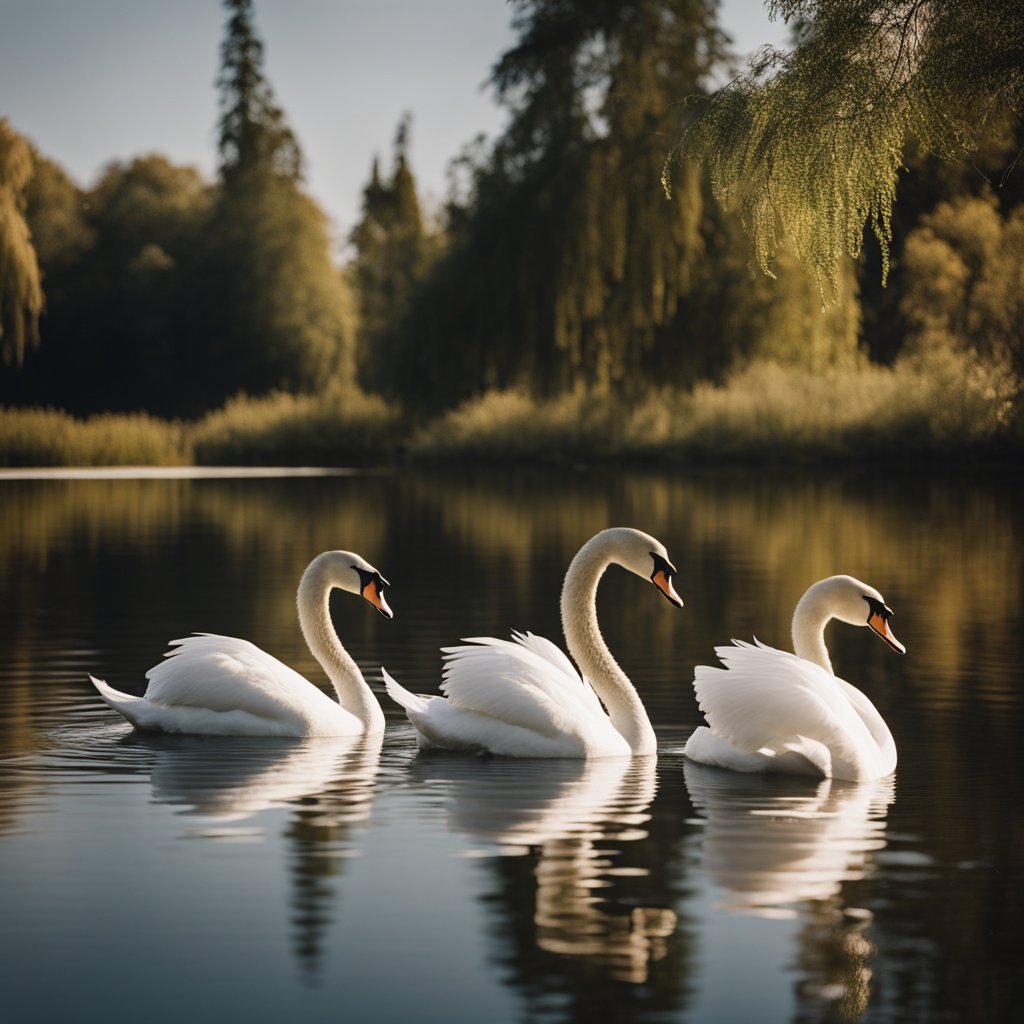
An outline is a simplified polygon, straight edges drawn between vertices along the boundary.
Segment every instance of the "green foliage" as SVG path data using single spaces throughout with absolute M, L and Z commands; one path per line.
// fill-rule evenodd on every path
M 49 409 L 0 409 L 0 465 L 10 467 L 57 467 L 148 465 L 183 465 L 192 463 L 192 453 L 186 439 L 183 426 L 177 422 L 160 420 L 144 414 L 119 415 L 106 413 L 82 421 L 63 412 Z
M 947 0 L 770 0 L 768 9 L 801 29 L 796 47 L 788 53 L 766 49 L 747 72 L 715 95 L 684 133 L 674 156 L 707 164 L 718 199 L 739 204 L 761 269 L 770 274 L 780 227 L 791 238 L 800 259 L 833 294 L 838 290 L 842 255 L 860 256 L 864 225 L 870 225 L 882 251 L 881 276 L 887 275 L 892 210 L 907 137 L 915 137 L 923 151 L 952 156 L 975 148 L 994 122 L 1024 112 L 1024 8 L 1019 4 L 984 4 Z
M 390 455 L 396 443 L 398 420 L 397 413 L 376 396 L 369 396 L 354 388 L 335 388 L 317 396 L 276 393 L 257 398 L 240 395 L 230 400 L 222 409 L 209 413 L 189 432 L 197 464 L 330 465 L 348 465 L 378 462 Z
M 298 181 L 302 173 L 302 157 L 297 141 L 287 124 L 282 110 L 276 105 L 272 90 L 262 73 L 263 47 L 253 27 L 252 0 L 224 0 L 229 16 L 221 49 L 221 66 L 218 81 L 220 92 L 219 146 L 222 176 L 229 185 L 236 176 L 275 175 Z
M 1021 380 L 1024 375 L 1024 205 L 1017 206 L 1004 220 L 992 197 L 962 197 L 954 201 L 940 203 L 907 238 L 903 261 L 901 309 L 908 326 L 906 349 L 910 352 L 934 358 L 946 350 L 968 351 L 1011 368 Z
M 103 415 L 82 421 L 54 411 L 0 409 L 0 466 L 151 464 L 290 465 L 359 465 L 389 462 L 401 449 L 412 461 L 494 461 L 576 463 L 602 460 L 694 464 L 764 463 L 971 458 L 988 455 L 1018 457 L 1024 442 L 1017 379 L 1004 368 L 970 353 L 946 350 L 927 357 L 907 356 L 890 368 L 866 364 L 811 369 L 755 359 L 720 385 L 705 383 L 690 391 L 652 384 L 629 399 L 583 388 L 544 399 L 516 390 L 491 391 L 429 421 L 407 436 L 397 410 L 355 389 L 333 388 L 318 396 L 278 393 L 257 398 L 238 396 L 193 424 L 159 421 L 145 415 Z
M 331 259 L 329 230 L 325 214 L 300 188 L 301 155 L 262 71 L 262 47 L 253 29 L 251 0 L 224 0 L 230 15 L 222 48 L 220 153 L 222 182 L 190 282 L 195 322 L 183 360 L 185 385 L 191 392 L 191 411 L 215 407 L 240 390 L 259 395 L 278 389 L 296 392 L 314 391 L 333 378 L 354 379 L 354 342 L 346 283 Z
M 262 74 L 262 48 L 252 28 L 250 0 L 228 0 L 229 18 L 222 54 L 220 148 L 221 186 L 212 188 L 193 169 L 180 167 L 157 155 L 109 166 L 96 186 L 83 192 L 54 164 L 35 155 L 36 175 L 25 191 L 27 220 L 36 240 L 49 301 L 38 350 L 28 352 L 21 368 L 0 367 L 0 401 L 57 406 L 81 414 L 142 409 L 165 415 L 197 416 L 241 390 L 257 394 L 279 389 L 304 392 L 322 388 L 332 379 L 354 380 L 354 308 L 348 285 L 331 258 L 331 239 L 325 215 L 300 188 L 301 154 Z M 28 149 L 16 147 L 11 152 L 22 188 Z M 15 281 L 5 270 L 0 281 Z
M 69 369 L 75 366 L 74 387 L 88 387 L 91 409 L 145 409 L 168 415 L 183 411 L 183 401 L 188 402 L 188 385 L 175 376 L 182 340 L 188 332 L 186 278 L 209 219 L 211 192 L 195 169 L 174 165 L 164 157 L 155 155 L 110 167 L 86 198 L 94 241 L 87 254 L 74 268 L 78 293 L 77 312 L 91 332 L 90 346 L 79 322 L 66 325 L 63 356 Z
M 824 304 L 815 281 L 803 271 L 791 245 L 783 241 L 778 252 L 775 276 L 767 277 L 749 264 L 745 237 L 739 218 L 723 212 L 712 205 L 705 219 L 706 255 L 696 274 L 694 292 L 684 308 L 689 322 L 695 329 L 695 343 L 689 346 L 663 346 L 660 352 L 665 363 L 653 365 L 645 376 L 652 381 L 719 381 L 745 362 L 762 359 L 812 370 L 856 365 L 865 358 L 860 345 L 861 311 L 854 263 L 846 257 L 839 267 L 841 290 L 837 302 Z M 680 368 L 681 358 L 689 353 L 692 361 L 688 368 Z
M 404 118 L 396 133 L 394 167 L 389 181 L 382 181 L 377 160 L 363 194 L 362 216 L 349 238 L 356 249 L 351 271 L 358 298 L 360 321 L 358 344 L 360 377 L 375 385 L 387 382 L 389 365 L 401 356 L 402 339 L 396 329 L 405 315 L 415 289 L 427 272 L 436 248 L 436 240 L 427 233 L 408 159 L 409 120 Z
M 202 408 L 214 407 L 240 388 L 256 395 L 278 389 L 300 392 L 313 391 L 335 376 L 351 380 L 354 342 L 346 283 L 330 258 L 330 240 L 325 216 L 318 206 L 287 178 L 250 179 L 243 193 L 222 192 L 211 220 L 209 236 L 200 256 L 195 283 L 196 310 L 201 320 L 188 361 L 188 371 L 201 386 Z
M 17 434 L 7 459 L 117 461 L 150 449 L 154 461 L 359 463 L 392 458 L 402 438 L 399 407 L 420 418 L 410 449 L 416 457 L 733 459 L 884 455 L 898 431 L 900 449 L 926 453 L 1019 443 L 1020 380 L 1024 378 L 1024 206 L 1013 182 L 988 198 L 960 166 L 913 176 L 931 184 L 902 195 L 892 223 L 888 217 L 906 130 L 934 153 L 967 143 L 1001 109 L 1013 109 L 1021 68 L 1008 60 L 1019 15 L 996 12 L 1000 40 L 978 25 L 974 5 L 779 0 L 774 10 L 805 22 L 792 55 L 766 55 L 759 70 L 720 93 L 683 139 L 711 167 L 711 181 L 689 162 L 669 165 L 673 201 L 657 187 L 666 138 L 678 132 L 680 98 L 701 90 L 724 56 L 713 0 L 513 0 L 518 41 L 495 65 L 492 84 L 510 113 L 505 134 L 462 158 L 441 236 L 425 226 L 408 157 L 408 122 L 399 125 L 390 175 L 374 167 L 353 241 L 357 257 L 344 273 L 331 262 L 329 222 L 301 187 L 301 153 L 265 78 L 249 0 L 226 0 L 229 16 L 222 53 L 219 183 L 155 155 L 108 167 L 95 187 L 83 191 L 56 166 L 29 149 L 0 121 L 0 322 L 10 363 L 0 366 L 0 402 L 59 407 L 77 413 L 137 410 L 198 418 L 170 441 L 146 420 L 5 419 Z M 898 296 L 862 309 L 856 266 L 864 218 L 874 222 L 884 246 L 892 226 Z M 935 81 L 936 67 L 965 77 L 971 68 L 934 33 L 959 31 L 990 102 L 986 111 Z M 11 344 L 9 295 L 30 332 L 40 269 L 49 299 L 38 347 Z M 997 131 L 976 163 L 987 173 L 1008 159 L 1013 132 Z M 764 275 L 752 266 L 741 214 L 710 201 L 711 187 L 732 198 L 754 232 Z M 890 362 L 904 342 L 908 355 L 886 370 L 868 364 L 861 336 Z M 51 432 L 55 441 L 31 440 L 26 423 Z M 357 374 L 394 405 L 356 388 Z M 818 267 L 821 283 L 797 270 L 801 261 Z M 11 239 L 24 260 L 11 264 Z M 138 425 L 138 445 L 123 439 Z
M 32 156 L 32 175 L 25 189 L 26 217 L 41 269 L 45 275 L 48 304 L 51 314 L 53 306 L 61 304 L 61 299 L 54 296 L 55 275 L 78 259 L 95 242 L 95 231 L 86 218 L 89 203 L 82 191 L 57 164 L 33 149 Z
M 497 64 L 492 81 L 511 114 L 508 129 L 492 148 L 463 164 L 465 186 L 448 214 L 449 249 L 419 293 L 402 330 L 408 342 L 401 358 L 391 361 L 389 389 L 423 408 L 434 409 L 490 387 L 521 387 L 549 394 L 581 384 L 606 392 L 635 386 L 645 363 L 660 348 L 682 348 L 697 341 L 683 307 L 703 255 L 701 228 L 703 197 L 699 177 L 687 167 L 677 170 L 677 191 L 686 200 L 668 205 L 656 187 L 666 135 L 677 128 L 677 98 L 697 89 L 721 58 L 721 37 L 714 25 L 713 4 L 699 0 L 631 0 L 627 3 L 595 4 L 578 0 L 517 0 L 514 6 L 519 41 Z
M 6 118 L 0 118 L 0 350 L 4 363 L 22 364 L 27 346 L 38 342 L 38 320 L 43 307 L 43 296 L 37 259 L 24 213 L 24 191 L 32 175 L 31 151 L 27 142 L 12 129 Z
M 36 155 L 37 172 L 27 196 L 29 222 L 38 244 L 49 299 L 47 313 L 41 321 L 41 347 L 29 356 L 22 371 L 4 378 L 5 397 L 47 402 L 81 413 L 145 409 L 168 416 L 188 410 L 188 381 L 176 376 L 181 340 L 187 331 L 185 279 L 204 232 L 210 206 L 209 188 L 194 169 L 172 165 L 165 157 L 151 156 L 108 167 L 95 188 L 83 193 L 53 164 Z
M 408 444 L 411 455 L 424 460 L 548 461 L 617 460 L 710 464 L 856 460 L 870 457 L 893 461 L 1018 450 L 1024 438 L 1014 410 L 1015 382 L 1002 368 L 949 351 L 935 361 L 903 360 L 894 369 L 869 365 L 813 371 L 770 361 L 754 361 L 720 385 L 702 384 L 689 393 L 669 387 L 651 387 L 630 401 L 582 390 L 543 400 L 515 391 L 494 391 L 472 400 L 419 429 Z
M 561 463 L 616 454 L 622 446 L 622 427 L 628 418 L 621 402 L 606 395 L 596 395 L 583 387 L 541 400 L 519 390 L 491 391 L 431 420 L 413 434 L 408 447 L 412 457 L 430 460 L 536 461 Z

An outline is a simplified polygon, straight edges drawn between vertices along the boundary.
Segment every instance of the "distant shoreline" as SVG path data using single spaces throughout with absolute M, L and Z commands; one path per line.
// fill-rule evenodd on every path
M 277 393 L 259 397 L 239 396 L 194 422 L 161 419 L 146 413 L 103 413 L 81 420 L 59 410 L 0 408 L 0 468 L 64 470 L 75 467 L 163 467 L 164 474 L 197 475 L 214 470 L 249 476 L 279 472 L 319 474 L 415 465 L 640 466 L 675 468 L 751 467 L 821 465 L 1018 464 L 1024 445 L 1021 386 L 1011 375 L 965 354 L 949 353 L 942 357 L 885 367 L 872 364 L 814 369 L 769 363 L 751 363 L 726 381 L 685 390 L 667 386 L 613 394 L 580 388 L 544 399 L 516 389 L 494 390 L 427 419 L 414 420 L 380 397 L 353 388 L 308 395 Z

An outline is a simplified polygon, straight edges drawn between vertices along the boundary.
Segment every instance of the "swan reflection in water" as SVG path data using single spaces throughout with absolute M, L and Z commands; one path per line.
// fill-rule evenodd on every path
M 625 864 L 624 845 L 646 838 L 650 804 L 656 792 L 655 757 L 527 761 L 482 760 L 436 753 L 413 761 L 413 773 L 419 780 L 445 786 L 448 828 L 478 843 L 465 855 L 485 857 L 496 853 L 495 872 L 503 881 L 503 907 L 512 919 L 532 906 L 532 922 L 502 931 L 529 934 L 538 949 L 564 957 L 581 958 L 604 969 L 613 979 L 637 984 L 647 980 L 649 965 L 665 956 L 668 938 L 676 928 L 676 915 L 669 907 L 641 905 L 628 899 L 629 877 L 647 878 L 647 868 Z M 532 876 L 527 880 L 518 864 L 533 860 Z
M 308 739 L 234 739 L 227 742 L 201 737 L 148 737 L 143 741 L 155 748 L 151 774 L 152 795 L 156 802 L 178 806 L 180 814 L 197 817 L 198 833 L 216 838 L 220 827 L 236 826 L 269 809 L 302 803 L 319 806 L 324 819 L 336 824 L 357 822 L 368 817 L 383 737 L 375 736 Z M 222 836 L 231 838 L 231 830 L 226 828 Z M 262 829 L 254 829 L 252 834 L 262 834 Z
M 368 822 L 384 735 L 293 740 L 233 739 L 229 742 L 199 737 L 134 737 L 132 742 L 150 745 L 155 756 L 151 771 L 152 795 L 157 802 L 173 805 L 192 820 L 185 837 L 219 841 L 265 841 L 269 830 L 280 828 L 280 817 L 266 814 L 280 808 L 287 810 L 287 821 L 280 833 L 289 845 L 292 890 L 291 909 L 297 960 L 310 977 L 319 972 L 325 934 L 338 908 L 336 885 L 346 859 L 359 853 L 352 829 Z
M 735 773 L 685 760 L 683 777 L 702 826 L 701 855 L 705 873 L 726 894 L 721 906 L 732 913 L 777 919 L 798 919 L 804 922 L 798 937 L 797 965 L 804 979 L 799 988 L 800 999 L 812 1003 L 827 1002 L 840 1012 L 840 1019 L 857 1021 L 867 1004 L 874 947 L 863 934 L 874 919 L 869 909 L 847 906 L 842 886 L 870 877 L 873 856 L 886 846 L 886 815 L 895 795 L 893 777 L 861 783 Z

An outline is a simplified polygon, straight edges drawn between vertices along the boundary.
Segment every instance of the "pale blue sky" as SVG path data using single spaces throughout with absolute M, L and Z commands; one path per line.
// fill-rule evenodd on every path
M 306 157 L 307 187 L 332 218 L 339 235 L 347 234 L 358 214 L 362 191 L 375 153 L 389 160 L 394 129 L 405 110 L 413 114 L 412 166 L 428 202 L 444 198 L 446 165 L 477 133 L 496 134 L 502 117 L 484 84 L 497 57 L 513 42 L 508 5 L 496 0 L 255 0 L 256 26 L 265 47 L 265 70 Z M 83 185 L 92 184 L 106 163 L 157 151 L 180 163 L 194 164 L 210 178 L 215 171 L 216 75 L 225 14 L 219 0 L 0 0 L 0 113 Z M 723 0 L 720 20 L 741 54 L 785 38 L 785 27 L 769 21 L 760 0 Z

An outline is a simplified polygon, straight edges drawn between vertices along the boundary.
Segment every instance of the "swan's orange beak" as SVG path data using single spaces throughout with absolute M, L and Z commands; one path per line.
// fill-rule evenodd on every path
M 376 581 L 372 579 L 362 588 L 362 596 L 372 605 L 385 617 L 389 619 L 393 619 L 393 613 L 386 601 L 382 590 L 378 586 Z
M 879 611 L 873 611 L 868 620 L 868 626 L 889 645 L 892 649 L 901 654 L 906 654 L 906 647 L 896 639 L 889 626 L 888 618 Z
M 660 568 L 653 573 L 651 579 L 654 584 L 672 604 L 678 607 L 683 607 L 683 602 L 675 590 L 673 586 L 670 573 L 666 569 Z

